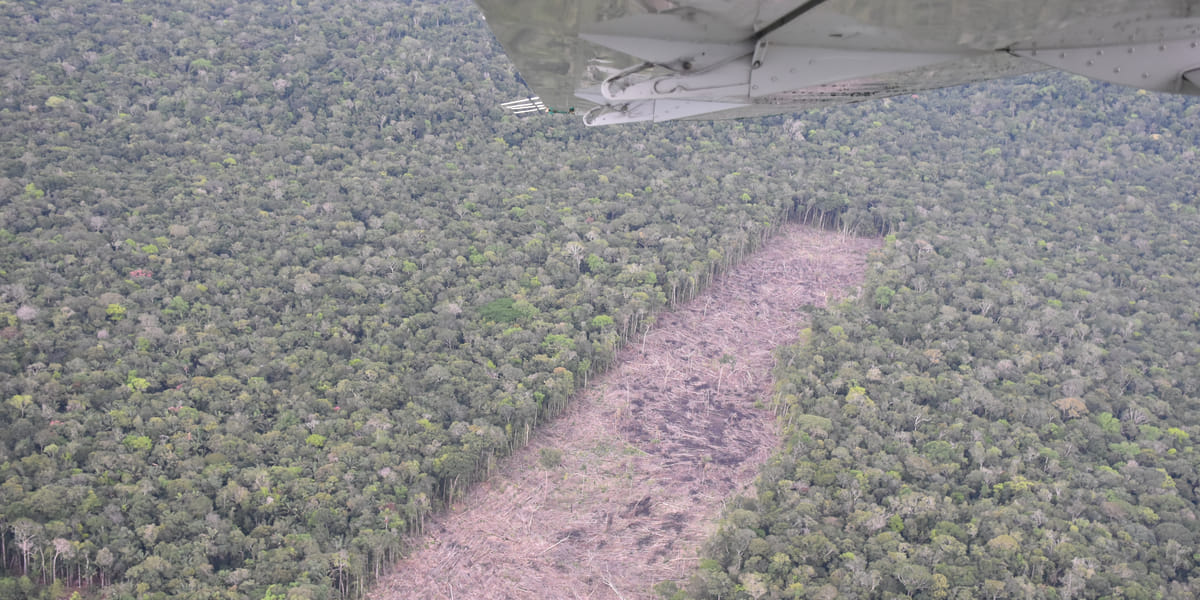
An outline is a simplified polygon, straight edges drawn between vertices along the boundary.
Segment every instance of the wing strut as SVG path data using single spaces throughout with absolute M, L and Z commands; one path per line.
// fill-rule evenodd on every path
M 775 31 L 787 25 L 799 17 L 827 1 L 828 0 L 810 0 L 798 6 L 761 29 L 755 32 L 752 39 L 757 42 Z

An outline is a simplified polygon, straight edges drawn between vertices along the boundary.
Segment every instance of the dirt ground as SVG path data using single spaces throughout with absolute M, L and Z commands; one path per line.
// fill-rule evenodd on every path
M 758 470 L 777 444 L 773 417 L 765 408 L 772 384 L 773 348 L 796 340 L 803 316 L 797 309 L 858 291 L 867 254 L 880 246 L 877 240 L 855 238 L 799 226 L 791 226 L 693 301 L 659 317 L 647 336 L 621 350 L 618 366 L 592 381 L 562 414 L 447 513 L 432 520 L 418 549 L 377 584 L 372 599 L 616 599 L 655 598 L 651 586 L 663 580 L 685 581 L 697 564 L 702 544 L 712 532 L 728 497 L 748 491 Z M 561 464 L 548 469 L 539 459 L 543 449 L 561 450 Z

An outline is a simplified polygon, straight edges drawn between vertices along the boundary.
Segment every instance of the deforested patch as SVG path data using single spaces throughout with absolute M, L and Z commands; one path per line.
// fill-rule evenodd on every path
M 453 510 L 436 518 L 418 549 L 372 592 L 373 599 L 428 598 L 522 599 L 527 598 L 654 598 L 651 587 L 662 580 L 684 580 L 698 564 L 700 546 L 712 531 L 724 499 L 747 490 L 778 441 L 772 414 L 761 406 L 769 403 L 774 348 L 797 340 L 804 305 L 819 305 L 854 291 L 861 280 L 868 252 L 879 247 L 879 240 L 855 238 L 793 224 L 691 302 L 659 315 L 653 329 L 621 350 L 617 366 L 582 390 L 562 416 L 546 426 L 492 476 L 467 494 Z M 542 448 L 561 450 L 562 462 L 550 469 L 538 462 Z

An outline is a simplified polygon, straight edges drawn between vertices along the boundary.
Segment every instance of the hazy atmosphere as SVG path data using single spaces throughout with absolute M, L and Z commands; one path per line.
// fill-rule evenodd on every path
M 1196 167 L 1200 102 L 1049 73 L 765 119 L 586 128 L 575 115 L 510 116 L 498 106 L 529 93 L 471 3 L 68 0 L 0 3 L 0 599 L 698 598 L 1194 598 L 1200 596 L 1200 456 L 1190 436 L 1200 436 L 1200 180 Z

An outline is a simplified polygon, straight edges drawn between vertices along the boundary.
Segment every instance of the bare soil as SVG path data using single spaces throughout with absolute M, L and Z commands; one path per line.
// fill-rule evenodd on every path
M 801 307 L 852 293 L 861 282 L 867 254 L 880 246 L 877 240 L 848 237 L 800 226 L 790 226 L 695 300 L 659 317 L 649 334 L 620 351 L 618 366 L 595 380 L 564 411 L 451 510 L 433 520 L 417 550 L 380 581 L 371 597 L 377 600 L 408 599 L 654 598 L 651 586 L 663 580 L 685 581 L 697 564 L 702 543 L 711 535 L 727 498 L 748 491 L 760 467 L 778 443 L 772 413 L 760 407 L 769 403 L 774 347 L 794 342 L 802 325 Z M 543 448 L 561 450 L 561 465 L 548 469 L 538 460 Z

